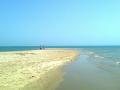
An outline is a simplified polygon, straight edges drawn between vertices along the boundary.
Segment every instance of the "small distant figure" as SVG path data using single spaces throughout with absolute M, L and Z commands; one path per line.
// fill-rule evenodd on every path
M 43 50 L 46 48 L 44 46 L 39 46 L 41 47 L 38 49 Z
M 41 45 L 39 49 L 42 50 L 42 49 Z
M 44 51 L 45 47 L 45 46 L 43 46 L 42 48 Z

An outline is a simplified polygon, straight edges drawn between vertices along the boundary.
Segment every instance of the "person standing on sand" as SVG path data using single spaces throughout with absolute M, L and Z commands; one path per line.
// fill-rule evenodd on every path
M 44 46 L 39 46 L 41 47 L 38 49 L 43 50 L 46 48 Z
M 39 49 L 42 50 L 42 46 L 41 45 Z

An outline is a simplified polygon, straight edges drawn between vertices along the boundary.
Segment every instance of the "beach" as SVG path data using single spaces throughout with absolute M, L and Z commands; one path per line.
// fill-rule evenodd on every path
M 32 50 L 20 51 L 16 51 L 0 52 L 0 90 L 37 90 L 53 90 L 57 84 L 58 85 L 61 82 L 62 78 L 60 75 L 60 69 L 57 68 L 59 68 L 66 64 L 66 63 L 71 61 L 75 59 L 78 54 L 78 52 L 74 50 L 56 49 L 48 49 L 44 50 Z M 52 79 L 54 80 L 49 80 Z

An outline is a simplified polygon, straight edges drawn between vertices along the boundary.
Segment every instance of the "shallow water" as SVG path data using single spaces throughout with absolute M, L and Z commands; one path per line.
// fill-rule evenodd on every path
M 75 62 L 73 62 L 70 64 L 66 65 L 64 71 L 65 73 L 64 80 L 59 86 L 56 90 L 120 90 L 120 64 L 118 63 L 116 63 L 120 61 L 120 56 L 119 51 L 120 53 L 120 48 L 89 48 L 85 49 L 80 49 L 80 55 Z

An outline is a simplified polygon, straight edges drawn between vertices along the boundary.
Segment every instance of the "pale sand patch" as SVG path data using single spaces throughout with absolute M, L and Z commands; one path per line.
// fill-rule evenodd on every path
M 74 59 L 78 53 L 77 51 L 69 50 L 53 49 L 49 49 L 47 50 L 35 50 L 23 51 L 5 52 L 0 52 L 0 90 L 17 90 L 21 88 L 22 88 L 30 83 L 31 83 L 39 79 L 39 80 L 43 78 L 44 78 L 45 74 L 46 74 L 52 70 L 60 66 L 65 64 L 65 63 L 70 61 Z M 44 85 L 41 87 L 44 88 Z

